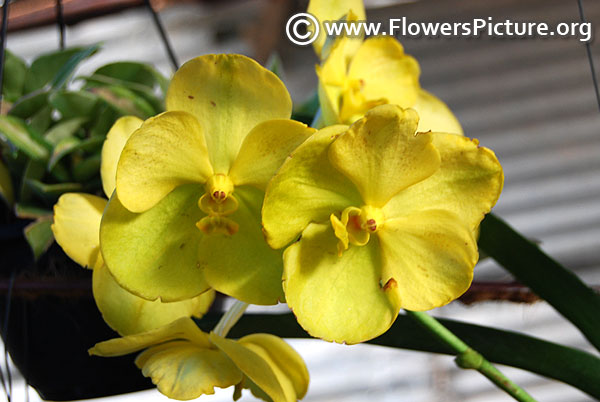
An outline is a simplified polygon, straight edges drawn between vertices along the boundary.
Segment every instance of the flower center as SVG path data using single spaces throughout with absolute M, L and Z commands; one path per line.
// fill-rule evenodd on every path
M 224 174 L 215 174 L 206 182 L 206 193 L 199 199 L 198 204 L 199 208 L 208 215 L 196 223 L 196 226 L 206 234 L 214 234 L 218 233 L 232 235 L 236 233 L 239 227 L 235 222 L 227 217 L 235 212 L 238 208 L 238 202 L 232 194 L 234 190 L 234 185 L 228 176 Z
M 353 207 L 347 207 L 342 213 L 339 219 L 334 213 L 329 217 L 336 237 L 339 239 L 338 244 L 338 255 L 341 256 L 343 251 L 347 250 L 350 244 L 362 246 L 367 244 L 372 233 L 376 233 L 383 225 L 385 219 L 382 211 L 378 208 L 367 205 L 361 208 Z
M 387 99 L 367 100 L 362 90 L 365 84 L 363 79 L 345 79 L 342 91 L 340 111 L 340 119 L 342 123 L 353 123 L 358 118 L 363 116 L 367 111 L 376 106 L 387 103 Z

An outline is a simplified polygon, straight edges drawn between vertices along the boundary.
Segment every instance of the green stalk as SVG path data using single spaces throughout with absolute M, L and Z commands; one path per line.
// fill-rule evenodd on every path
M 457 356 L 455 361 L 458 367 L 465 369 L 473 369 L 478 371 L 492 382 L 511 396 L 516 400 L 522 402 L 535 402 L 534 398 L 516 384 L 509 379 L 478 352 L 470 347 L 433 317 L 423 312 L 406 311 L 407 315 L 417 321 L 439 339 L 455 351 Z
M 243 315 L 245 311 L 249 305 L 247 303 L 236 300 L 229 310 L 223 315 L 212 331 L 216 334 L 225 338 L 231 329 L 239 320 Z

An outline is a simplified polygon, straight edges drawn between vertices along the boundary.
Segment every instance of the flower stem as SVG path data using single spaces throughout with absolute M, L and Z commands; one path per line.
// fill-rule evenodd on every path
M 242 316 L 249 305 L 247 303 L 236 300 L 230 308 L 221 318 L 213 330 L 215 334 L 220 336 L 225 337 L 231 329 L 238 321 Z
M 407 315 L 417 321 L 439 339 L 455 351 L 457 355 L 455 362 L 460 368 L 477 370 L 497 386 L 506 392 L 516 400 L 523 402 L 535 402 L 536 400 L 516 384 L 509 379 L 479 353 L 470 347 L 433 317 L 423 312 L 416 312 L 406 310 Z

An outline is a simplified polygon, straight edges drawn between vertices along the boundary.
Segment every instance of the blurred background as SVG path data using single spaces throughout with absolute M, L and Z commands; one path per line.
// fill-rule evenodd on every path
M 600 115 L 585 45 L 575 38 L 494 39 L 484 36 L 470 39 L 400 39 L 407 53 L 417 58 L 422 68 L 421 85 L 445 101 L 460 120 L 467 136 L 478 138 L 483 146 L 494 149 L 505 170 L 505 187 L 495 212 L 528 237 L 539 242 L 542 248 L 592 285 L 600 285 Z M 349 347 L 308 340 L 290 341 L 306 360 L 312 380 L 306 401 L 408 401 L 412 402 L 507 401 L 512 400 L 477 373 L 456 369 L 451 357 L 362 345 Z M 288 16 L 306 9 L 307 1 L 282 0 L 153 1 L 179 64 L 204 53 L 243 53 L 263 63 L 275 52 L 283 61 L 283 79 L 296 103 L 304 101 L 313 93 L 317 80 L 313 68 L 318 61 L 311 47 L 297 47 L 288 41 L 283 30 Z M 62 0 L 62 12 L 67 25 L 64 38 L 67 46 L 102 43 L 102 51 L 83 64 L 79 73 L 86 74 L 111 61 L 131 60 L 149 62 L 169 77 L 174 69 L 146 3 L 136 0 Z M 577 0 L 498 0 L 490 3 L 473 0 L 425 0 L 409 2 L 386 0 L 365 1 L 369 21 L 385 21 L 403 16 L 414 22 L 461 21 L 491 17 L 497 20 L 531 21 L 552 23 L 581 21 Z M 590 351 L 591 347 L 573 327 L 543 302 L 524 303 L 496 300 L 467 305 L 457 301 L 433 312 L 439 316 L 526 332 L 539 337 Z M 7 49 L 28 60 L 59 47 L 60 41 L 55 0 L 17 0 L 9 3 Z M 571 387 L 514 369 L 500 367 L 512 379 L 541 401 L 582 402 L 592 399 Z M 513 279 L 492 261 L 484 260 L 476 268 L 475 280 L 480 283 L 509 282 Z M 12 366 L 12 400 L 41 400 Z M 132 400 L 162 401 L 167 400 L 155 390 L 102 399 L 106 402 Z M 600 25 L 600 1 L 583 1 L 585 17 L 597 30 Z M 199 399 L 209 402 L 231 400 L 232 389 Z M 590 44 L 595 65 L 600 67 L 600 46 L 597 40 Z M 492 291 L 491 297 L 502 300 L 507 294 Z M 253 401 L 252 396 L 245 393 L 241 401 Z

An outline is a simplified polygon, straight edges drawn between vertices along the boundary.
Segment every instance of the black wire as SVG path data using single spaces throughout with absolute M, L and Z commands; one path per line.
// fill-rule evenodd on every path
M 591 49 L 590 41 L 587 41 L 585 45 L 589 63 L 592 77 L 593 84 L 598 105 L 600 111 L 600 93 L 599 86 L 597 78 Z M 582 0 L 577 1 L 578 5 L 581 23 L 586 23 L 586 20 L 582 2 Z
M 154 22 L 159 32 L 161 39 L 170 59 L 175 71 L 179 68 L 179 64 L 176 57 L 167 35 L 166 31 L 165 31 L 163 26 L 158 15 L 153 8 L 149 0 L 143 0 L 153 17 Z
M 1 111 L 1 102 L 3 98 L 2 94 L 3 90 L 3 77 L 4 69 L 5 53 L 7 32 L 8 18 L 8 0 L 4 0 L 2 8 L 2 20 L 1 41 L 0 45 L 1 49 L 0 56 L 0 113 Z
M 60 0 L 56 0 L 56 7 L 57 21 L 59 32 L 59 46 L 62 51 L 65 47 L 65 33 L 66 29 L 64 17 L 63 12 L 63 8 L 62 1 Z
M 2 333 L 4 335 L 4 339 L 8 341 L 8 325 L 10 317 L 12 294 L 16 273 L 13 269 L 10 279 L 6 299 L 5 310 L 3 322 Z M 9 362 L 9 358 L 7 348 L 5 343 L 4 348 L 4 360 L 6 372 L 6 385 L 3 379 L 3 384 L 7 397 L 7 401 L 11 402 L 12 390 L 12 376 L 10 367 Z

